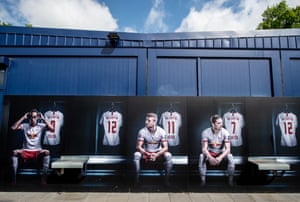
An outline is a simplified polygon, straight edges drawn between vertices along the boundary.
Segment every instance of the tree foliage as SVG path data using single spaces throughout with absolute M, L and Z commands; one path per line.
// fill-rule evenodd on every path
M 12 26 L 12 24 L 6 23 L 0 20 L 0 26 Z
M 272 7 L 268 7 L 263 13 L 262 15 L 263 19 L 261 23 L 258 25 L 257 29 L 279 29 L 296 28 L 300 28 L 300 6 L 296 6 L 296 8 L 289 8 L 285 0 L 283 0 L 278 4 Z
M 0 26 L 14 26 L 12 24 L 8 23 L 5 22 L 0 20 Z M 26 24 L 23 26 L 31 28 L 32 26 L 33 28 L 32 24 Z

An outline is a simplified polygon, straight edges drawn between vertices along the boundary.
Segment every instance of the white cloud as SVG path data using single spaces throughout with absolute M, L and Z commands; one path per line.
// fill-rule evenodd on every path
M 118 25 L 116 19 L 113 18 L 108 7 L 104 4 L 100 4 L 95 0 L 21 0 L 13 1 L 15 6 L 13 13 L 19 13 L 19 17 L 20 17 L 26 20 L 26 23 L 30 23 L 35 27 L 45 27 L 66 28 L 79 29 L 98 30 L 102 30 L 113 31 L 118 29 Z
M 269 6 L 273 6 L 282 0 L 240 0 L 239 5 L 237 11 L 229 7 L 224 7 L 224 3 L 228 2 L 230 0 L 213 0 L 208 2 L 199 10 L 196 10 L 193 6 L 190 10 L 189 14 L 182 20 L 181 25 L 174 31 L 179 32 L 209 31 L 244 31 L 255 30 L 259 23 L 261 22 L 262 18 L 261 16 L 264 10 Z M 286 0 L 287 4 L 291 7 L 296 7 L 294 6 L 299 5 L 298 0 Z
M 138 31 L 134 28 L 132 27 L 125 27 L 124 30 L 124 32 L 128 32 L 135 33 Z
M 150 11 L 144 26 L 144 32 L 154 32 L 152 33 L 159 32 L 165 32 L 168 30 L 168 26 L 165 24 L 164 19 L 165 15 L 164 10 L 164 4 L 163 0 L 155 0 L 154 4 Z

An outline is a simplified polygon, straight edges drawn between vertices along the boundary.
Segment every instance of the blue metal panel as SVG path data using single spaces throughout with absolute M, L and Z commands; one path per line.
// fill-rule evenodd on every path
M 199 63 L 196 64 L 197 68 L 196 71 L 188 67 L 186 73 L 182 70 L 177 70 L 183 75 L 190 75 L 190 79 L 194 79 L 192 72 L 197 73 L 197 95 L 214 96 L 282 96 L 280 61 L 279 53 L 276 51 L 245 51 L 237 50 L 235 51 L 199 50 L 161 50 L 149 50 L 149 95 L 157 95 L 157 89 L 159 88 L 156 84 L 158 75 L 156 70 L 157 62 L 163 58 L 170 58 L 174 61 L 175 58 L 189 61 L 189 58 L 192 62 L 195 59 L 201 61 L 199 68 Z M 179 62 L 175 64 L 166 64 L 162 63 L 159 65 L 172 65 L 179 67 L 178 65 L 182 65 L 182 69 L 185 68 L 183 63 Z M 181 86 L 180 88 L 192 89 L 191 86 Z M 253 64 L 249 61 L 257 61 L 255 60 L 261 61 Z M 195 64 L 187 62 L 187 64 L 192 66 Z M 181 85 L 193 85 L 191 84 L 183 83 Z M 219 88 L 215 85 L 216 83 L 220 84 Z M 259 67 L 252 67 L 257 64 Z M 193 94 L 192 90 L 188 92 Z M 167 72 L 163 73 L 167 76 Z M 266 86 L 258 86 L 261 84 Z M 175 80 L 170 82 L 175 82 Z
M 263 48 L 264 47 L 263 40 L 261 37 L 259 37 L 255 39 L 256 44 L 255 42 L 255 44 L 256 48 Z
M 222 39 L 222 47 L 225 48 L 230 48 L 230 39 Z
M 283 75 L 284 91 L 284 95 L 287 96 L 300 96 L 300 51 L 283 51 L 282 56 Z
M 272 37 L 272 48 L 279 48 L 280 47 L 279 38 L 277 37 Z
M 201 73 L 201 79 L 200 77 L 202 95 L 207 96 L 217 96 L 215 95 L 224 96 L 251 96 L 251 91 L 249 74 L 248 65 L 248 61 L 239 59 L 219 59 L 214 58 L 210 59 L 201 59 L 200 67 Z
M 269 48 L 267 49 L 272 48 L 272 42 L 270 37 L 265 37 L 264 40 L 264 48 Z
M 264 96 L 268 97 L 272 96 L 272 86 L 271 88 L 272 79 L 271 81 L 272 76 L 270 71 L 271 67 L 270 66 L 269 60 L 250 60 L 249 63 L 250 84 L 251 86 L 251 96 Z
M 197 75 L 196 70 L 197 70 L 196 66 L 197 62 L 196 58 L 157 58 L 155 66 L 150 65 L 148 71 L 149 95 L 160 96 L 197 96 Z
M 284 29 L 282 30 L 262 30 L 245 33 L 233 32 L 210 32 L 176 33 L 139 34 L 137 33 L 117 33 L 120 37 L 119 47 L 144 47 L 181 48 L 230 48 L 255 49 L 284 48 L 300 48 L 296 41 L 300 34 L 300 29 Z M 35 37 L 39 37 L 48 36 L 48 40 L 47 45 L 54 46 L 70 46 L 69 40 L 74 38 L 74 44 L 72 41 L 72 46 L 97 46 L 105 47 L 107 40 L 107 32 L 76 30 L 57 29 L 39 28 L 11 27 L 2 26 L 0 29 L 0 38 L 4 37 L 2 41 L 2 45 L 11 46 L 15 45 L 15 35 L 23 35 L 23 43 L 17 45 L 26 46 L 42 46 L 46 43 L 41 43 L 40 39 L 36 41 Z M 276 44 L 280 46 L 273 46 L 273 38 L 280 38 L 280 43 Z M 227 39 L 230 43 L 223 46 L 222 40 Z M 258 41 L 258 43 L 254 42 L 256 46 L 253 46 L 253 40 Z M 199 41 L 196 44 L 192 41 Z M 204 42 L 199 43 L 200 39 Z
M 198 39 L 197 44 L 199 48 L 204 48 L 205 46 L 205 40 L 199 40 Z
M 10 45 L 15 45 L 15 34 L 9 34 L 7 37 L 7 44 Z
M 33 46 L 37 46 L 40 45 L 40 35 L 32 35 L 32 42 L 31 42 Z
M 96 57 L 100 59 L 100 55 L 107 57 L 118 58 L 135 58 L 135 71 L 130 67 L 126 66 L 130 71 L 130 75 L 125 75 L 121 78 L 127 78 L 130 85 L 130 91 L 123 89 L 122 92 L 118 91 L 122 95 L 146 95 L 146 49 L 131 49 L 129 50 L 124 48 L 122 49 L 117 49 L 107 48 L 103 49 L 95 48 L 45 48 L 18 48 L 8 47 L 10 48 L 0 49 L 0 55 L 15 55 L 12 57 L 12 61 L 17 58 L 20 57 L 24 58 L 25 57 L 31 58 L 32 56 L 39 57 L 61 58 L 63 57 L 84 58 L 81 60 L 85 61 L 85 57 L 88 64 L 91 57 Z M 11 79 L 15 81 L 15 77 L 17 74 L 11 74 L 15 76 L 14 77 L 9 77 L 9 81 L 12 85 L 8 91 L 9 94 L 27 94 L 38 94 L 38 92 L 29 90 L 24 87 L 20 89 L 16 88 L 15 83 Z M 58 89 L 52 88 L 47 90 L 44 88 L 42 94 L 57 94 L 62 95 L 64 92 L 68 95 L 73 94 L 77 95 L 78 91 L 71 86 L 66 93 L 66 89 Z M 60 70 L 63 74 L 72 70 L 75 69 L 76 73 L 80 73 L 81 69 L 76 70 L 76 64 L 71 64 L 75 67 L 72 69 L 68 64 L 62 65 Z M 35 73 L 35 69 L 30 69 L 31 67 L 28 61 L 23 65 L 24 71 L 31 70 Z M 98 94 L 104 93 L 104 91 L 94 90 L 92 93 L 88 88 L 86 93 Z M 37 62 L 40 60 L 33 60 L 33 62 L 37 61 L 36 67 L 43 62 Z M 122 67 L 122 63 L 116 61 L 116 65 L 117 63 L 121 69 Z M 44 74 L 39 68 L 37 72 Z M 97 62 L 101 65 L 101 59 Z M 51 64 L 52 60 L 49 59 L 49 63 Z M 66 62 L 71 61 L 66 58 Z M 25 84 L 26 80 L 23 80 L 23 84 Z M 46 69 L 51 69 L 50 67 L 46 67 Z M 11 69 L 17 68 L 12 66 Z M 108 94 L 113 94 L 112 91 Z M 41 86 L 43 87 L 46 85 L 44 84 Z M 116 76 L 115 74 L 110 76 Z M 120 81 L 124 83 L 124 80 Z M 25 91 L 23 93 L 21 89 Z M 64 61 L 62 59 L 62 64 Z M 41 91 L 43 89 L 38 89 Z M 116 89 L 113 90 L 114 93 Z M 126 62 L 123 64 L 126 65 Z M 132 76 L 136 76 L 133 78 Z
M 239 46 L 239 40 L 236 38 L 232 38 L 232 43 L 231 47 L 234 48 L 238 48 Z
M 248 48 L 255 48 L 255 42 L 254 38 L 248 38 L 247 42 L 248 46 Z
M 294 48 L 292 49 L 296 48 L 296 40 L 294 36 L 290 36 L 289 38 L 288 36 L 288 44 L 289 48 Z
M 68 58 L 14 58 L 9 69 L 8 76 L 7 94 L 28 95 L 136 95 L 137 63 L 136 58 L 120 58 L 116 57 L 110 58 L 76 58 L 72 57 Z
M 43 46 L 47 46 L 48 44 L 48 38 L 50 37 L 43 35 L 41 37 L 41 45 Z
M 214 40 L 206 40 L 205 43 L 205 47 L 208 48 L 213 48 L 213 44 L 214 46 L 213 41 Z
M 222 47 L 221 44 L 221 39 L 215 39 L 214 42 L 214 47 L 217 48 L 221 48 Z
M 288 48 L 288 44 L 287 37 L 283 36 L 281 37 L 280 38 L 280 44 L 281 48 Z
M 297 47 L 295 48 L 300 49 L 300 36 L 299 36 L 297 37 L 296 38 L 296 43 Z
M 48 44 L 50 46 L 55 46 L 56 44 L 56 37 L 54 36 L 49 36 L 49 37 L 48 41 L 49 39 Z

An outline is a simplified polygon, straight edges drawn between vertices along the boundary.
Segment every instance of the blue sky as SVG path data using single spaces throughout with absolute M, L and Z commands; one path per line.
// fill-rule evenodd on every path
M 47 27 L 75 29 L 128 32 L 147 33 L 188 32 L 215 31 L 244 31 L 255 30 L 258 24 L 262 20 L 261 13 L 269 6 L 273 6 L 282 0 L 0 0 L 0 20 L 18 26 L 23 26 L 26 24 L 31 24 L 35 27 Z M 290 7 L 295 7 L 300 4 L 300 0 L 285 0 Z

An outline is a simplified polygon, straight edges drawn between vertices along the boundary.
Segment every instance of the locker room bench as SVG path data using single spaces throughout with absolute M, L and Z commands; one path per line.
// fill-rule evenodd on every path
M 276 174 L 276 171 L 285 171 L 290 170 L 290 164 L 287 163 L 280 160 L 279 158 L 275 157 L 248 157 L 248 160 L 249 162 L 254 164 L 257 165 L 258 169 L 259 170 L 274 171 L 274 174 Z
M 209 176 L 227 176 L 227 169 L 226 164 L 223 164 L 219 166 L 211 166 L 207 164 L 207 171 L 206 175 Z M 238 176 L 246 164 L 247 160 L 247 157 L 243 156 L 234 156 L 235 168 L 235 176 Z M 189 163 L 191 167 L 190 174 L 194 176 L 199 176 L 199 172 L 198 168 L 199 158 L 198 156 L 195 156 L 189 160 Z
M 86 173 L 95 175 L 96 170 L 99 165 L 101 166 L 118 165 L 124 165 L 130 163 L 134 159 L 131 159 L 125 156 L 119 155 L 63 155 L 58 159 L 54 160 L 51 164 L 51 168 L 55 170 L 58 175 L 62 175 L 63 174 L 65 169 L 80 169 L 82 174 L 85 175 Z M 188 165 L 188 157 L 184 155 L 177 155 L 173 156 L 173 162 L 174 166 L 179 165 Z M 104 169 L 102 169 L 102 170 L 98 172 L 104 172 Z
M 248 162 L 249 162 L 257 167 L 255 167 L 258 171 L 259 172 L 270 172 L 273 178 L 280 176 L 280 177 L 284 175 L 287 170 L 288 172 L 291 168 L 291 165 L 287 162 L 282 160 L 281 158 L 274 156 L 250 156 L 252 157 L 248 157 Z
M 64 174 L 65 169 L 80 169 L 80 173 L 83 175 L 85 175 L 86 170 L 88 161 L 89 160 L 89 156 L 81 155 L 62 155 L 60 158 L 51 162 L 51 168 L 55 170 L 58 175 L 60 175 Z
M 244 175 L 240 178 L 245 181 L 244 182 L 244 183 L 251 184 L 258 184 L 262 185 L 271 183 L 274 180 L 278 177 L 288 176 L 292 176 L 296 174 L 295 171 L 292 170 L 291 166 L 294 162 L 296 165 L 298 160 L 293 158 L 294 157 L 282 156 L 249 156 L 247 160 L 248 160 Z

